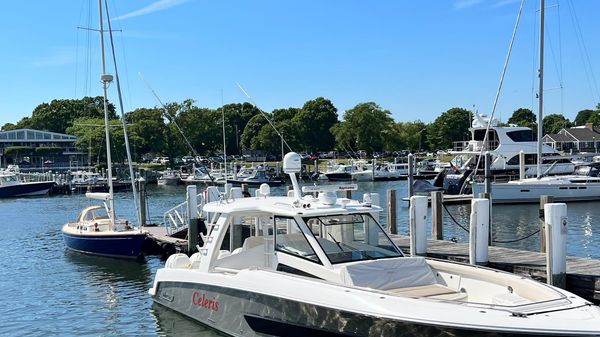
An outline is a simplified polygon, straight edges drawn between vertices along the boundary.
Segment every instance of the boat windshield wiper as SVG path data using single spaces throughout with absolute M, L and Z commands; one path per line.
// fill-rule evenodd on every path
M 331 234 L 331 233 L 327 231 L 327 233 L 329 236 L 336 244 L 342 253 L 344 250 L 341 245 L 340 242 L 337 241 Z

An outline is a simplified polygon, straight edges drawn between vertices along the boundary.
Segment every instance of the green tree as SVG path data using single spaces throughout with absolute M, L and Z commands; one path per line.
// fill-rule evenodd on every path
M 454 141 L 464 141 L 470 139 L 470 134 L 468 130 L 471 124 L 471 112 L 463 108 L 458 108 L 454 107 L 443 113 L 432 123 L 428 126 L 426 131 L 427 137 L 427 141 L 431 149 L 444 149 L 451 148 Z
M 43 103 L 39 105 L 33 110 L 31 118 L 23 119 L 16 125 L 20 128 L 23 127 L 61 133 L 65 133 L 66 129 L 74 124 L 72 122 L 79 118 L 104 118 L 104 112 L 103 97 L 98 96 L 96 97 L 85 97 L 81 99 L 59 99 L 53 100 L 49 103 Z M 109 115 L 109 119 L 117 119 L 114 106 L 110 103 L 108 105 Z
M 529 109 L 525 108 L 519 108 L 513 112 L 512 116 L 508 119 L 508 123 L 520 126 L 529 127 L 535 130 L 537 127 L 537 121 L 536 123 L 537 118 L 535 114 Z
M 130 142 L 134 158 L 140 158 L 141 155 L 149 153 L 156 154 L 160 154 L 165 152 L 167 126 L 163 117 L 163 109 L 158 107 L 153 108 L 139 108 L 127 113 L 125 116 L 127 123 L 132 125 L 128 126 Z
M 543 132 L 546 134 L 554 134 L 558 133 L 561 129 L 570 127 L 572 123 L 561 114 L 551 114 L 543 117 Z
M 1 127 L 0 131 L 8 131 L 17 129 L 17 126 L 15 124 L 11 123 L 6 123 Z
M 96 161 L 102 163 L 106 163 L 106 146 L 104 124 L 104 118 L 78 118 L 65 132 L 77 136 L 76 147 L 83 152 L 88 152 L 92 161 Z M 121 120 L 115 119 L 109 121 L 111 148 L 111 156 L 113 162 L 123 162 L 126 158 L 126 152 Z
M 217 110 L 219 114 L 225 113 L 222 117 L 225 121 L 225 128 L 227 148 L 227 154 L 241 154 L 240 142 L 240 138 L 247 123 L 253 117 L 261 112 L 252 104 L 245 102 L 243 103 L 227 104 Z
M 374 152 L 383 150 L 386 141 L 386 137 L 393 128 L 394 123 L 390 111 L 381 109 L 375 102 L 368 102 L 359 104 L 344 113 L 344 120 L 336 125 L 331 129 L 340 148 L 344 148 L 348 145 L 355 150 L 365 150 L 370 154 Z
M 406 149 L 412 152 L 421 150 L 425 148 L 427 143 L 427 125 L 420 121 L 416 121 L 412 122 L 399 122 L 394 125 L 394 129 L 397 135 L 399 141 L 397 145 L 393 148 L 389 148 L 388 150 L 404 150 Z
M 593 115 L 598 114 L 598 112 L 597 111 L 589 109 L 585 109 L 578 112 L 574 121 L 575 126 L 580 126 L 584 125 L 589 122 Z
M 246 125 L 242 134 L 240 143 L 243 150 L 257 150 L 261 149 L 261 138 L 258 136 L 264 126 L 268 124 L 268 123 L 262 114 L 258 114 L 251 118 Z
M 333 105 L 331 101 L 322 97 L 317 98 L 306 102 L 300 110 L 293 118 L 293 122 L 298 129 L 300 145 L 304 150 L 311 151 L 316 151 L 329 150 L 333 148 L 335 144 L 335 139 L 330 130 L 332 126 L 336 124 L 338 120 L 337 108 Z

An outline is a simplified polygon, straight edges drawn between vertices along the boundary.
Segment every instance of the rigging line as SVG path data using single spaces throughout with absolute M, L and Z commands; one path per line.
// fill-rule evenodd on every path
M 198 156 L 198 154 L 193 147 L 177 123 L 174 117 L 171 116 L 165 104 L 162 102 L 157 94 L 143 76 L 141 72 L 137 73 L 146 86 L 148 88 L 163 110 L 163 115 L 172 123 L 173 123 L 181 135 L 192 152 L 193 156 Z
M 539 45 L 536 43 L 532 43 L 532 47 L 533 51 L 532 50 L 531 69 L 531 97 L 530 110 L 533 111 L 536 98 L 535 85 L 536 76 L 537 68 L 536 60 L 535 59 L 538 54 L 538 49 Z M 538 16 L 534 14 L 533 26 L 534 24 L 533 31 L 533 40 L 535 40 L 538 35 Z
M 561 86 L 560 94 L 561 114 L 564 114 L 564 89 L 563 91 L 564 83 L 563 65 L 562 52 L 562 37 L 561 18 L 560 16 L 561 8 L 557 0 L 557 6 L 558 36 L 559 44 L 558 48 L 559 56 L 559 61 L 560 83 L 560 88 Z
M 116 81 L 119 104 L 121 112 L 121 120 L 123 129 L 125 145 L 126 145 L 126 152 L 128 163 L 130 178 L 133 194 L 134 204 L 139 225 L 141 230 L 142 223 L 141 222 L 142 217 L 140 211 L 140 207 L 138 204 L 138 197 L 136 187 L 136 179 L 133 170 L 133 166 L 126 123 L 125 118 L 125 114 L 119 76 L 114 45 L 113 34 L 109 13 L 107 0 L 104 0 L 106 11 L 106 15 L 108 26 L 110 41 L 111 51 L 115 73 L 115 77 Z
M 238 82 L 235 83 L 242 92 L 248 99 L 259 111 L 271 126 L 287 147 L 289 150 L 293 152 L 292 148 L 289 145 L 285 139 L 279 131 L 274 125 L 263 110 L 258 107 L 257 105 L 250 96 Z
M 226 145 L 225 124 L 225 111 L 223 95 L 223 89 L 221 89 L 221 99 L 222 119 L 222 123 L 223 143 L 223 153 L 224 167 L 224 171 L 225 183 L 227 183 L 227 158 Z
M 551 38 L 548 38 L 548 43 L 553 60 L 554 69 L 557 75 L 559 83 L 559 88 L 557 88 L 562 90 L 563 86 L 563 82 L 562 73 L 560 70 L 559 66 L 561 66 L 562 62 L 559 55 L 558 59 L 553 45 Z M 553 89 L 546 88 L 545 90 L 546 92 Z M 560 36 L 559 38 L 559 47 L 560 45 Z M 562 105 L 562 100 L 561 102 L 561 107 Z M 547 27 L 546 30 L 548 31 Z M 562 114 L 562 109 L 561 112 Z
M 583 34 L 580 27 L 579 22 L 572 0 L 567 2 L 569 6 L 572 21 L 575 28 L 577 45 L 580 50 L 583 65 L 586 72 L 586 78 L 588 81 L 588 85 L 590 90 L 592 94 L 592 98 L 597 101 L 600 100 L 600 94 L 591 63 L 589 58 L 589 54 L 587 48 L 583 39 Z
M 471 174 L 475 174 L 478 170 L 484 151 L 487 150 L 487 145 L 489 134 L 490 127 L 492 123 L 495 114 L 500 93 L 502 89 L 503 84 L 505 75 L 507 70 L 515 39 L 521 16 L 522 11 L 525 1 L 526 0 L 522 0 L 519 9 L 508 50 L 497 90 L 493 104 L 492 110 L 487 125 L 486 130 L 483 141 L 483 146 L 481 147 L 480 154 L 477 161 L 475 168 Z

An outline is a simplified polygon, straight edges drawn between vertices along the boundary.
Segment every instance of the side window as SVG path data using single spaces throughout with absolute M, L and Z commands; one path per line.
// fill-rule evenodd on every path
M 283 217 L 274 217 L 274 224 L 276 229 L 275 250 L 288 254 L 294 255 L 314 262 L 321 263 L 315 252 L 308 242 L 297 223 L 293 218 Z

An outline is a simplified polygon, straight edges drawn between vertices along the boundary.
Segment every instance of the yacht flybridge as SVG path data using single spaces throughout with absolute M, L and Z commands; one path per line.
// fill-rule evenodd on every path
M 485 268 L 418 257 L 406 257 L 377 222 L 381 208 L 368 201 L 364 202 L 337 197 L 334 191 L 350 188 L 346 186 L 310 186 L 303 189 L 308 194 L 303 197 L 294 173 L 299 171 L 301 160 L 299 154 L 289 153 L 284 157 L 284 171 L 290 175 L 294 189 L 285 197 L 270 196 L 268 185 L 261 186 L 255 197 L 243 198 L 234 192 L 204 206 L 207 232 L 202 235 L 204 243 L 190 259 L 184 254 L 173 254 L 156 274 L 153 286 L 149 291 L 154 301 L 230 335 L 239 336 L 313 336 L 317 335 L 348 336 L 453 336 L 458 335 L 481 336 L 514 336 L 533 335 L 566 336 L 600 335 L 600 308 L 566 291 L 537 282 L 525 277 Z M 318 189 L 318 198 L 312 195 Z

